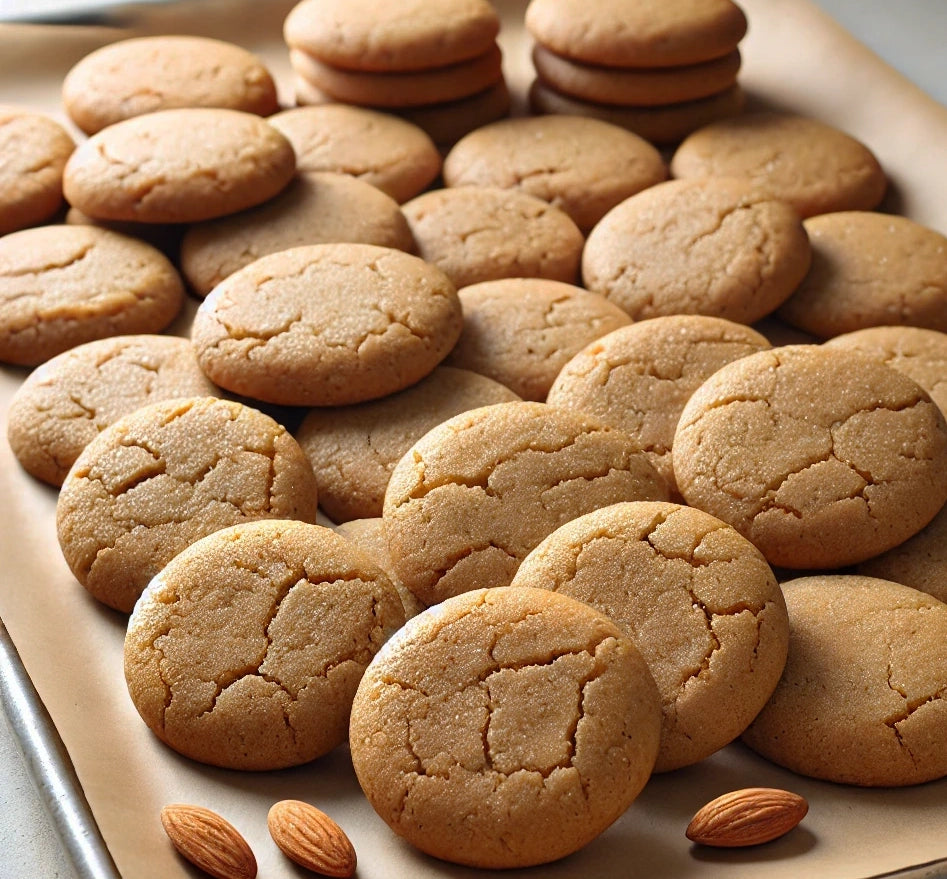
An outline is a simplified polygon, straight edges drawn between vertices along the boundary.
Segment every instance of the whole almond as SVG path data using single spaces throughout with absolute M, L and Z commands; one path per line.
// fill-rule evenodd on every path
M 296 863 L 314 872 L 333 877 L 349 877 L 354 874 L 356 866 L 356 853 L 350 840 L 338 824 L 322 811 L 307 803 L 296 800 L 284 800 L 274 804 L 269 810 L 267 821 L 270 833 L 276 844 L 284 854 Z
M 207 808 L 184 804 L 169 804 L 160 811 L 162 824 L 173 845 L 183 857 L 216 879 L 254 879 L 257 874 L 257 864 L 253 853 L 243 836 L 223 817 Z
M 699 844 L 720 847 L 740 847 L 760 844 L 776 839 L 795 827 L 808 812 L 808 802 L 801 796 L 786 790 L 771 788 L 746 788 L 724 794 L 708 803 L 697 812 L 686 830 L 687 838 Z

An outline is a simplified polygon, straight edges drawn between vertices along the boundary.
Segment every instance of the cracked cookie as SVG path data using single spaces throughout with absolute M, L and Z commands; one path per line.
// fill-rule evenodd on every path
M 362 673 L 380 647 L 405 621 L 400 601 L 388 577 L 350 542 L 318 524 L 269 520 L 234 525 L 199 540 L 170 561 L 149 584 L 130 617 L 124 647 L 125 676 L 134 707 L 159 739 L 187 757 L 216 766 L 244 770 L 270 770 L 306 763 L 332 750 L 346 739 L 351 704 Z
M 776 348 L 748 356 L 722 367 L 693 394 L 682 414 L 671 446 L 677 486 L 687 503 L 725 520 L 756 545 L 773 566 L 797 569 L 836 568 L 863 561 L 906 540 L 927 525 L 947 500 L 947 422 L 927 393 L 908 377 L 858 352 L 808 345 Z
M 782 584 L 789 615 L 789 653 L 785 671 L 772 697 L 743 736 L 743 741 L 762 756 L 797 773 L 834 782 L 865 786 L 902 786 L 922 783 L 947 776 L 947 606 L 933 597 L 902 585 L 870 577 L 836 575 L 803 577 Z
M 394 467 L 385 495 L 383 515 L 392 564 L 403 583 L 427 606 L 471 589 L 508 584 L 528 552 L 557 527 L 583 513 L 624 500 L 667 500 L 667 486 L 631 438 L 590 418 L 534 401 L 495 404 L 455 416 L 424 435 Z
M 202 368 L 217 385 L 253 399 L 284 405 L 305 406 L 345 405 L 382 397 L 408 387 L 430 373 L 447 354 L 461 332 L 462 312 L 454 285 L 440 269 L 402 251 L 365 244 L 306 245 L 262 257 L 224 280 L 202 303 L 193 321 L 192 338 Z
M 740 736 L 773 693 L 785 665 L 788 640 L 786 605 L 773 572 L 759 551 L 729 525 L 699 510 L 671 503 L 633 502 L 609 506 L 576 518 L 554 531 L 525 558 L 510 585 L 549 589 L 584 602 L 611 618 L 640 650 L 658 686 L 662 702 L 662 731 L 655 771 L 667 771 L 698 762 Z
M 220 529 L 247 520 L 281 518 L 316 522 L 318 490 L 307 458 L 287 430 L 265 414 L 236 402 L 209 397 L 195 397 L 151 404 L 115 421 L 86 446 L 64 480 L 56 508 L 57 536 L 66 561 L 76 578 L 96 599 L 120 611 L 129 612 L 148 582 L 178 553 L 197 540 Z
M 376 655 L 364 674 L 353 703 L 349 740 L 353 763 L 360 785 L 376 811 L 395 832 L 426 853 L 450 862 L 481 868 L 525 867 L 557 860 L 583 847 L 613 823 L 635 799 L 650 775 L 658 745 L 660 708 L 656 686 L 638 650 L 610 619 L 582 603 L 547 590 L 496 588 L 478 590 L 450 599 L 410 620 Z

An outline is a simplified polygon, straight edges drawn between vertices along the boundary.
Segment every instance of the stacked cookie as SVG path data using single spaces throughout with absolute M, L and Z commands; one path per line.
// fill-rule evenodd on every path
M 532 0 L 526 11 L 526 28 L 535 41 L 532 58 L 537 76 L 529 92 L 532 112 L 589 116 L 623 126 L 657 144 L 675 144 L 692 131 L 711 122 L 740 113 L 745 100 L 737 81 L 741 60 L 738 45 L 748 29 L 744 12 L 731 0 Z
M 346 103 L 398 113 L 423 128 L 440 145 L 450 145 L 472 129 L 507 115 L 511 102 L 503 75 L 501 53 L 496 40 L 500 23 L 494 7 L 486 0 L 414 0 L 404 3 L 379 5 L 365 0 L 305 0 L 294 7 L 285 21 L 284 32 L 295 77 L 296 100 L 300 104 Z

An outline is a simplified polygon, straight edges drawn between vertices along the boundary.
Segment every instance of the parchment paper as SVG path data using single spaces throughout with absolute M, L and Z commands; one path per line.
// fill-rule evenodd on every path
M 166 879 L 196 875 L 172 850 L 157 820 L 160 808 L 168 802 L 190 802 L 213 808 L 231 820 L 247 837 L 258 858 L 261 877 L 299 877 L 305 874 L 286 861 L 269 839 L 264 818 L 270 805 L 282 797 L 309 800 L 334 816 L 348 832 L 359 854 L 359 877 L 479 876 L 488 874 L 444 864 L 417 853 L 393 835 L 363 799 L 344 746 L 312 764 L 287 771 L 252 774 L 210 769 L 176 755 L 153 738 L 136 713 L 125 691 L 121 657 L 125 618 L 97 604 L 73 579 L 60 555 L 54 524 L 56 493 L 22 472 L 4 439 L 0 441 L 0 614 L 67 747 L 110 852 L 125 879 Z M 947 781 L 900 790 L 865 790 L 807 780 L 770 765 L 734 744 L 697 766 L 652 778 L 641 797 L 616 824 L 583 851 L 556 864 L 505 875 L 564 877 L 799 877 L 867 877 L 947 857 Z M 754 100 L 817 116 L 859 137 L 875 151 L 893 181 L 886 207 L 947 233 L 947 111 L 865 49 L 805 0 L 741 0 L 750 20 L 741 80 Z M 65 71 L 86 52 L 131 30 L 0 25 L 0 103 L 28 104 L 63 119 L 58 89 Z M 138 32 L 205 33 L 232 40 L 261 53 L 279 80 L 284 103 L 291 103 L 288 57 L 281 40 L 281 23 L 292 3 L 285 0 L 206 0 L 128 11 L 124 23 Z M 810 799 L 810 814 L 792 834 L 770 845 L 750 850 L 701 850 L 687 842 L 683 831 L 695 810 L 714 795 L 748 784 L 792 788 Z M 531 71 L 521 20 L 525 2 L 501 1 L 506 74 L 521 107 Z M 27 370 L 0 368 L 0 424 L 5 438 L 7 404 Z

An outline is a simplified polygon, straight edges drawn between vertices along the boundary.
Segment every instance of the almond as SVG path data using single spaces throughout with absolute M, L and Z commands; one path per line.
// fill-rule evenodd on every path
M 270 833 L 276 844 L 284 854 L 296 863 L 314 872 L 333 877 L 349 877 L 354 874 L 356 866 L 356 853 L 350 840 L 338 824 L 322 811 L 307 803 L 295 800 L 284 800 L 274 804 L 269 810 L 267 821 Z
M 724 794 L 708 803 L 697 812 L 686 830 L 687 838 L 699 844 L 720 847 L 744 847 L 768 842 L 783 835 L 795 827 L 808 812 L 808 803 L 803 797 L 786 790 L 770 788 L 746 788 Z
M 257 864 L 253 853 L 243 836 L 225 819 L 211 810 L 198 806 L 183 804 L 169 804 L 161 810 L 161 820 L 164 828 L 173 845 L 183 857 L 216 879 L 254 879 L 257 874 Z

